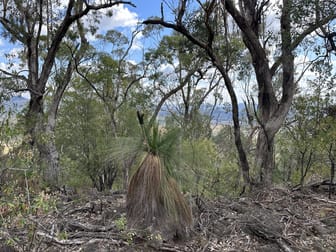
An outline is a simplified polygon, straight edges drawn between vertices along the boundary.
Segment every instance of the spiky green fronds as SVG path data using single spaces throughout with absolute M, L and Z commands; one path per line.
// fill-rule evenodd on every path
M 172 175 L 172 171 L 174 167 L 178 163 L 179 157 L 177 153 L 179 141 L 180 133 L 179 129 L 168 130 L 170 131 L 160 130 L 158 125 L 154 124 L 151 128 L 145 128 L 142 124 L 143 130 L 143 136 L 138 138 L 130 137 L 117 137 L 111 141 L 111 145 L 107 149 L 108 154 L 106 156 L 108 157 L 107 162 L 112 161 L 118 161 L 122 162 L 130 157 L 141 159 L 145 153 L 151 153 L 156 156 L 160 157 L 164 164 L 169 174 Z
M 129 158 L 130 157 L 138 157 L 142 155 L 143 153 L 143 142 L 142 138 L 126 137 L 116 137 L 118 138 L 114 138 L 111 142 L 111 146 L 109 146 L 106 150 L 106 156 L 108 157 L 106 161 L 112 161 L 121 162 Z
M 136 169 L 130 181 L 128 189 L 126 205 L 127 211 L 127 220 L 129 228 L 143 229 L 141 230 L 149 229 L 156 232 L 158 231 L 165 239 L 181 238 L 186 237 L 192 223 L 192 218 L 191 211 L 172 176 L 173 167 L 178 164 L 179 156 L 177 154 L 179 138 L 179 130 L 173 130 L 168 131 L 160 130 L 158 124 L 148 128 L 141 124 L 143 134 L 143 138 L 139 139 L 121 138 L 116 139 L 111 156 L 115 160 L 124 159 L 137 156 L 141 160 L 140 164 Z
M 180 129 L 173 129 L 168 131 L 160 130 L 158 125 L 154 124 L 151 128 L 145 130 L 145 151 L 146 151 L 160 157 L 163 162 L 165 167 L 170 175 L 172 175 L 172 171 L 174 167 L 178 162 L 179 155 L 177 154 L 178 146 L 180 135 Z

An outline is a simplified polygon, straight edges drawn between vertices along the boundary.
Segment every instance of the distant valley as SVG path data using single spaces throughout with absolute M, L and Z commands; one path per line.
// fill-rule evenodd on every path
M 227 108 L 229 106 L 217 105 L 214 109 L 212 104 L 206 103 L 201 106 L 201 113 L 206 114 L 210 114 L 212 110 L 212 121 L 219 123 L 224 124 L 232 122 L 232 115 L 231 108 Z M 22 96 L 14 96 L 8 101 L 4 102 L 4 107 L 6 112 L 11 111 L 15 113 L 22 111 L 28 104 L 29 100 Z M 169 109 L 166 105 L 159 113 L 158 117 L 159 121 L 162 121 L 173 112 L 176 112 L 176 109 Z M 245 116 L 246 114 L 245 107 L 243 103 L 239 103 L 239 107 L 240 117 Z

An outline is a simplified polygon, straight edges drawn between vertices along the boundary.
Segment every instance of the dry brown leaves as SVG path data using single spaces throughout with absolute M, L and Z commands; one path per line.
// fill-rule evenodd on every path
M 88 193 L 84 196 L 76 195 L 69 196 L 59 195 L 59 202 L 57 210 L 45 215 L 33 216 L 27 216 L 25 226 L 6 228 L 0 227 L 0 247 L 0 251 L 40 251 L 336 251 L 336 200 L 329 200 L 326 195 L 303 192 L 293 192 L 283 189 L 274 189 L 266 192 L 259 192 L 250 197 L 235 199 L 221 198 L 211 201 L 202 201 L 198 206 L 193 208 L 194 220 L 194 231 L 189 240 L 176 242 L 170 241 L 163 241 L 156 237 L 133 230 L 126 230 L 124 225 L 125 217 L 125 196 L 121 194 L 112 194 Z

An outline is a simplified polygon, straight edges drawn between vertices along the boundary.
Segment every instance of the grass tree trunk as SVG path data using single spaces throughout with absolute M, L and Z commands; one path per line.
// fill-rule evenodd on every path
M 127 218 L 129 227 L 142 230 L 146 229 L 150 232 L 159 232 L 162 237 L 167 240 L 174 239 L 182 239 L 187 237 L 192 221 L 191 211 L 179 189 L 176 181 L 167 174 L 160 158 L 152 153 L 147 153 L 144 159 L 135 173 L 132 177 L 129 186 L 127 196 Z
M 159 234 L 164 240 L 179 239 L 183 239 L 188 236 L 192 222 L 192 216 L 190 208 L 179 189 L 178 185 L 171 175 L 173 167 L 172 165 L 174 158 L 177 158 L 176 151 L 177 142 L 179 138 L 179 131 L 171 131 L 161 134 L 157 125 L 150 127 L 151 133 L 143 126 L 143 114 L 138 112 L 138 118 L 143 130 L 144 140 L 145 156 L 131 178 L 130 183 L 128 188 L 126 205 L 127 211 L 127 219 L 129 228 L 145 231 L 145 235 L 152 234 Z

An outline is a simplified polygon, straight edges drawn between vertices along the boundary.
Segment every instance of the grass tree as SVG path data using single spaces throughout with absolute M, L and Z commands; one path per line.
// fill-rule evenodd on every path
M 178 131 L 174 130 L 168 131 L 159 130 L 159 126 L 155 125 L 148 128 L 144 127 L 142 116 L 138 115 L 139 120 L 143 133 L 143 137 L 141 142 L 140 161 L 130 181 L 127 194 L 127 201 L 126 203 L 128 227 L 158 233 L 165 239 L 182 239 L 187 237 L 192 221 L 192 217 L 190 208 L 179 189 L 178 184 L 172 176 L 174 165 L 178 164 L 177 159 L 177 151 Z

